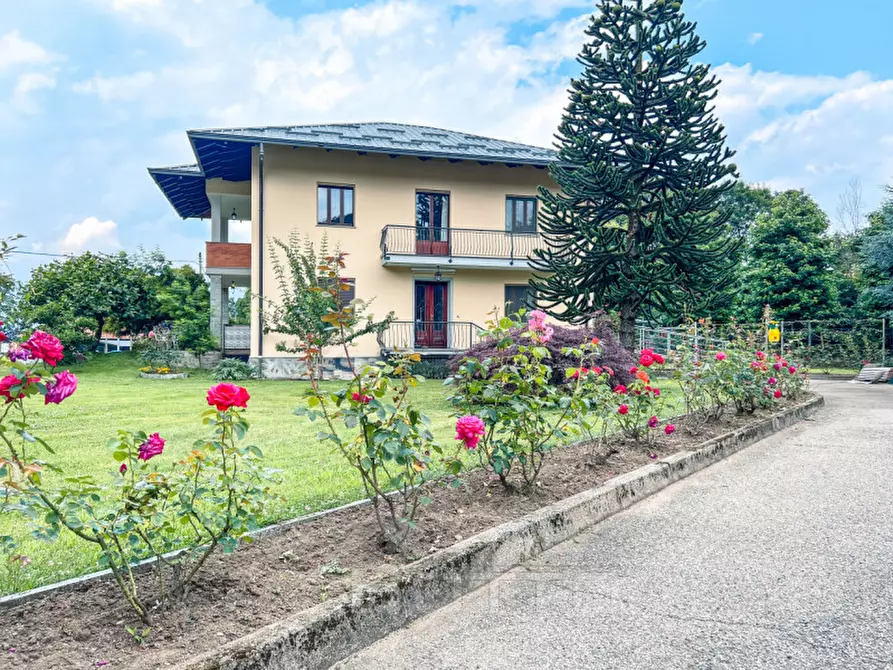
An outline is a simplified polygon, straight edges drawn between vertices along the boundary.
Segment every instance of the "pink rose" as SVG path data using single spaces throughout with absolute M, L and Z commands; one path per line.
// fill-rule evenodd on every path
M 528 321 L 528 328 L 533 331 L 538 331 L 543 329 L 545 320 L 547 316 L 542 310 L 534 310 L 529 314 Z
M 220 383 L 210 388 L 207 393 L 207 401 L 209 405 L 215 406 L 218 411 L 226 411 L 233 407 L 237 407 L 246 408 L 250 395 L 244 387 L 239 387 L 230 383 Z
M 718 361 L 722 361 L 726 359 L 727 355 L 723 352 L 718 352 L 715 356 L 716 360 Z
M 657 416 L 652 416 L 648 421 L 648 427 L 652 429 L 657 427 L 659 421 Z
M 365 394 L 361 394 L 358 392 L 354 392 L 352 396 L 353 401 L 362 404 L 367 404 L 373 400 L 371 396 Z
M 45 404 L 59 404 L 74 393 L 77 388 L 78 381 L 76 376 L 69 371 L 63 371 L 54 375 L 54 381 L 51 381 L 46 384 Z
M 163 452 L 165 445 L 165 440 L 156 432 L 149 436 L 149 437 L 145 443 L 139 445 L 137 459 L 147 461 Z
M 663 365 L 665 363 L 665 359 L 664 358 L 661 354 L 657 353 L 653 353 L 652 355 L 655 363 L 659 365 Z
M 486 430 L 484 422 L 477 416 L 471 415 L 467 415 L 458 418 L 456 424 L 456 433 L 455 440 L 463 441 L 466 449 L 474 450 L 485 433 Z
M 37 359 L 42 361 L 51 367 L 55 367 L 63 358 L 63 347 L 59 339 L 52 335 L 40 330 L 36 330 L 31 336 L 22 346 L 28 353 L 30 358 Z
M 666 435 L 670 435 L 675 432 L 676 428 L 674 424 L 667 424 L 665 427 L 664 431 Z
M 659 397 L 661 393 L 659 388 L 654 388 L 653 390 L 653 394 L 655 397 Z
M 777 383 L 777 379 L 773 377 L 770 377 L 768 380 L 768 384 L 771 386 L 775 386 Z
M 788 369 L 789 374 L 795 374 L 797 370 L 795 366 L 791 365 L 793 366 L 789 366 Z

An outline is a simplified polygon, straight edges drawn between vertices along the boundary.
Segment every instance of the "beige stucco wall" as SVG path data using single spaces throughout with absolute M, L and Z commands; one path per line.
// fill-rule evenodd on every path
M 529 167 L 512 168 L 502 165 L 482 165 L 472 161 L 454 163 L 444 160 L 422 161 L 416 158 L 378 155 L 273 146 L 265 146 L 264 179 L 264 237 L 285 239 L 294 228 L 319 243 L 325 233 L 332 249 L 336 244 L 348 255 L 345 276 L 355 278 L 357 298 L 374 299 L 372 310 L 379 317 L 393 310 L 399 320 L 412 320 L 414 279 L 431 279 L 435 269 L 382 267 L 380 249 L 381 229 L 388 224 L 415 225 L 415 193 L 420 190 L 450 192 L 450 227 L 505 230 L 505 199 L 507 195 L 536 195 L 537 185 L 552 186 L 547 171 Z M 451 282 L 449 319 L 483 324 L 493 307 L 502 307 L 505 284 L 525 284 L 530 274 L 524 270 L 450 270 L 443 266 L 444 280 Z M 317 187 L 319 183 L 354 186 L 354 228 L 317 225 Z M 252 189 L 253 253 L 252 290 L 259 288 L 257 255 L 259 211 L 258 157 L 255 149 Z M 257 308 L 252 316 L 252 356 L 278 356 L 275 347 L 281 336 L 265 335 L 262 354 L 259 350 Z M 275 283 L 269 258 L 272 246 L 267 242 L 264 266 L 264 292 L 274 299 Z M 379 352 L 374 336 L 359 342 L 352 353 L 358 356 L 376 356 Z

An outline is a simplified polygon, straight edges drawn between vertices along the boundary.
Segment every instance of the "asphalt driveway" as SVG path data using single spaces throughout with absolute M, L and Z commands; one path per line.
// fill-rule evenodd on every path
M 815 388 L 825 395 L 827 405 L 817 415 L 667 489 L 355 655 L 338 666 L 343 670 L 476 668 L 517 670 L 550 668 L 625 669 L 716 668 L 765 669 L 893 668 L 893 386 L 859 386 L 841 382 L 818 382 Z

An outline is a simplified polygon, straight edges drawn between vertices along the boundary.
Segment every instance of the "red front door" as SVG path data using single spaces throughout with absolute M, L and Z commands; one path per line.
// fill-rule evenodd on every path
M 448 284 L 444 282 L 417 282 L 415 286 L 415 348 L 422 348 L 445 349 L 448 345 L 447 337 L 448 323 L 447 316 L 448 294 Z

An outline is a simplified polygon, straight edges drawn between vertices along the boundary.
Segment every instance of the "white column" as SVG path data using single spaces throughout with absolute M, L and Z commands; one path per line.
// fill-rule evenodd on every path
M 222 196 L 218 194 L 209 194 L 209 199 L 211 206 L 211 242 L 228 242 L 228 227 L 229 221 L 228 214 L 222 210 Z

